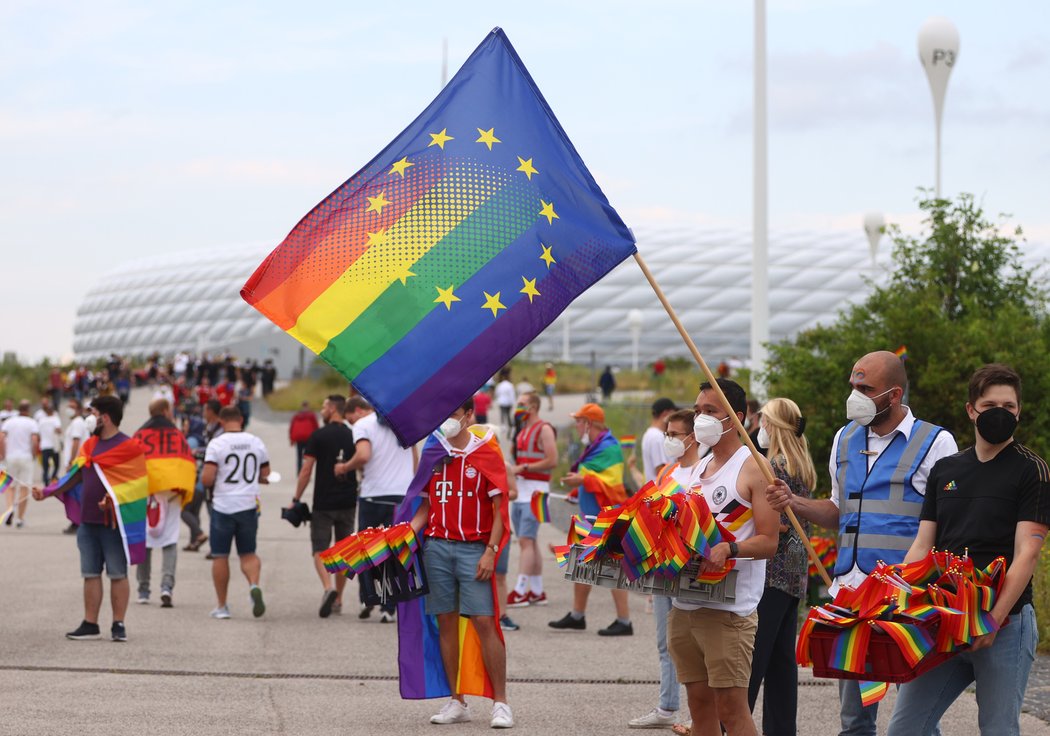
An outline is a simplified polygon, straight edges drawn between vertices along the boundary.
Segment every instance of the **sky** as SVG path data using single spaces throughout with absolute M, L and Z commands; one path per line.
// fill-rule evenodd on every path
M 0 350 L 33 360 L 70 354 L 76 308 L 98 277 L 130 260 L 166 253 L 279 242 L 306 212 L 371 159 L 424 109 L 441 88 L 442 44 L 447 42 L 450 77 L 493 27 L 501 25 L 611 203 L 631 227 L 690 224 L 749 229 L 752 216 L 752 114 L 753 4 L 742 0 L 701 0 L 495 3 L 215 2 L 148 3 L 96 0 L 90 3 L 0 0 Z M 948 85 L 943 128 L 943 194 L 972 192 L 990 213 L 1008 212 L 1033 241 L 1049 243 L 1050 95 L 1050 6 L 1043 0 L 991 4 L 966 0 L 768 0 L 769 140 L 769 226 L 771 230 L 860 229 L 864 212 L 876 211 L 912 230 L 918 226 L 917 188 L 934 184 L 934 125 L 930 91 L 917 55 L 917 31 L 929 16 L 947 15 L 959 30 L 961 51 Z

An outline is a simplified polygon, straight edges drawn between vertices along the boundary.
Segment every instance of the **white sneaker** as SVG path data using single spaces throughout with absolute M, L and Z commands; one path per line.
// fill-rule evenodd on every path
M 490 725 L 493 728 L 512 728 L 514 724 L 513 716 L 510 708 L 508 704 L 501 702 L 494 702 L 492 713 L 492 717 Z
M 668 715 L 663 715 L 658 708 L 654 708 L 647 714 L 630 720 L 628 724 L 629 728 L 668 728 L 674 725 L 676 721 L 675 715 L 672 713 Z
M 231 619 L 231 614 L 227 606 L 223 605 L 225 606 L 218 607 L 210 612 L 210 617 L 217 619 Z
M 381 615 L 380 620 L 381 623 L 395 623 L 396 619 L 395 614 L 383 611 Z
M 144 605 L 149 603 L 149 593 L 139 593 L 136 602 L 137 604 Z
M 468 706 L 458 700 L 453 698 L 436 714 L 429 720 L 433 724 L 444 725 L 471 721 L 472 717 Z

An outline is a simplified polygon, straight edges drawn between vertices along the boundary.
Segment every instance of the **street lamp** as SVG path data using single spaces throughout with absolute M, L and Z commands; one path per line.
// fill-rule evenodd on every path
M 643 320 L 642 312 L 637 309 L 630 309 L 627 315 L 627 321 L 631 335 L 632 341 L 632 370 L 639 371 L 639 344 Z
M 936 140 L 935 163 L 935 195 L 938 200 L 941 196 L 941 125 L 943 108 L 948 80 L 959 54 L 959 34 L 953 23 L 947 18 L 936 16 L 928 19 L 919 30 L 918 45 L 920 60 L 925 70 L 930 86 L 934 104 Z
M 883 215 L 878 212 L 869 212 L 864 217 L 863 226 L 869 242 L 869 246 L 872 265 L 874 267 L 876 263 L 876 258 L 879 244 L 885 229 L 885 221 Z
M 757 398 L 764 398 L 766 391 L 764 383 L 759 380 L 759 374 L 764 371 L 767 360 L 766 344 L 769 340 L 768 263 L 767 125 L 766 64 L 766 0 L 755 0 L 754 11 L 754 73 L 753 178 L 753 243 L 750 346 L 751 370 L 750 393 Z

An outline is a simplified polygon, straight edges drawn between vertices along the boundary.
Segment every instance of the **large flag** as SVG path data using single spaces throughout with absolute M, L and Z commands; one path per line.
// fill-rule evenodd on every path
M 187 441 L 181 431 L 166 417 L 160 416 L 150 418 L 133 436 L 140 444 L 145 454 L 150 494 L 166 491 L 176 491 L 182 495 L 181 503 L 184 508 L 192 499 L 196 480 L 196 464 Z
M 241 297 L 343 374 L 383 414 L 403 444 L 419 441 L 557 317 L 580 294 L 636 250 L 633 236 L 604 196 L 501 29 L 497 28 L 485 39 L 429 107 L 365 167 L 309 212 L 248 279 Z

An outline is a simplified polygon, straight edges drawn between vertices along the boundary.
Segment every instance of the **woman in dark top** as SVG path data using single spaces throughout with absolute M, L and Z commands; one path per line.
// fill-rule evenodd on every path
M 797 665 L 795 661 L 795 645 L 799 601 L 805 597 L 808 579 L 807 553 L 803 541 L 782 514 L 777 552 L 767 563 L 765 589 L 758 607 L 759 622 L 755 641 L 749 690 L 749 704 L 753 712 L 760 686 L 765 681 L 762 724 L 764 736 L 796 735 Z M 793 494 L 808 498 L 816 483 L 816 473 L 803 432 L 806 423 L 798 406 L 790 399 L 774 398 L 761 409 L 757 445 L 765 450 L 776 476 L 787 483 Z M 803 521 L 803 527 L 808 535 L 808 525 Z

